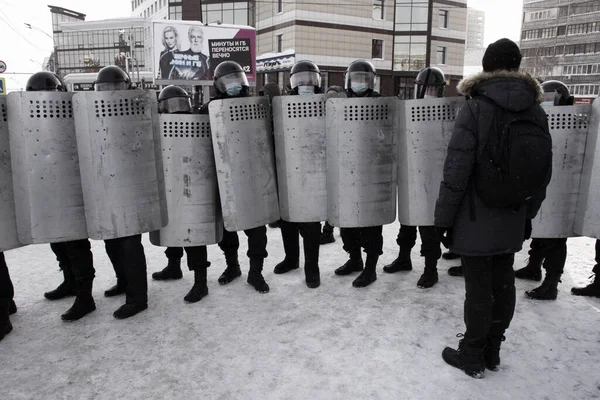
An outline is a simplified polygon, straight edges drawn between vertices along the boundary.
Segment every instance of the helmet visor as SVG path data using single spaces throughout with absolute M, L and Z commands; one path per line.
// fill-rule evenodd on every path
M 130 84 L 127 82 L 108 82 L 106 83 L 95 83 L 94 88 L 95 91 L 113 91 L 126 90 L 130 89 Z
M 158 109 L 159 109 L 159 113 L 166 113 L 170 114 L 181 113 L 192 113 L 192 108 L 191 103 L 189 98 L 183 97 L 174 97 L 164 100 L 160 101 Z
M 227 88 L 237 85 L 245 86 L 249 86 L 247 78 L 245 72 L 235 72 L 233 73 L 227 74 L 218 78 L 217 79 L 214 84 L 215 87 L 219 92 L 224 93 L 227 91 Z
M 371 72 L 356 71 L 354 72 L 350 72 L 346 74 L 345 81 L 345 89 L 352 89 L 351 85 L 359 85 L 364 87 L 366 85 L 367 89 L 373 90 L 375 85 L 375 74 Z
M 310 86 L 321 87 L 321 77 L 319 73 L 311 71 L 302 71 L 292 75 L 290 78 L 290 84 L 292 89 L 296 88 L 300 86 Z

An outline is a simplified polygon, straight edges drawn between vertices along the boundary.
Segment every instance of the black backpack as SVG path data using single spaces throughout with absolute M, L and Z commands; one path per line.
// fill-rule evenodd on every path
M 525 111 L 517 112 L 501 109 L 494 104 L 497 110 L 488 136 L 488 140 L 477 160 L 475 170 L 475 189 L 478 195 L 487 206 L 498 208 L 515 208 L 525 203 L 532 197 L 544 190 L 550 181 L 552 168 L 552 142 L 546 117 L 539 121 L 536 110 L 537 104 Z M 487 101 L 492 101 L 484 97 L 478 97 Z

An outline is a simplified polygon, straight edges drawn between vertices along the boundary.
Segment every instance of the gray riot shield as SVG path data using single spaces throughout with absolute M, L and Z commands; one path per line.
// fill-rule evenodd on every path
M 93 239 L 110 239 L 154 231 L 166 226 L 168 221 L 161 151 L 156 94 L 150 91 L 133 90 L 127 91 L 81 92 L 74 95 L 73 102 L 82 184 L 89 237 Z
M 273 99 L 273 115 L 278 187 L 281 219 L 292 222 L 308 222 L 323 221 L 327 219 L 327 200 L 326 169 L 327 165 L 326 148 L 326 120 L 325 116 L 327 95 L 321 94 L 305 96 L 278 96 Z
M 150 239 L 153 245 L 179 247 L 207 245 L 218 243 L 223 237 L 223 221 L 219 202 L 216 172 L 210 128 L 209 115 L 161 114 L 159 118 L 161 133 L 161 143 L 169 224 L 163 228 L 150 234 Z
M 596 238 L 600 238 L 600 181 L 597 176 L 600 176 L 600 102 L 597 98 L 592 105 L 592 107 L 583 166 L 583 171 L 579 188 L 579 196 L 575 220 L 574 229 L 575 233 L 585 236 Z
M 210 121 L 221 203 L 225 228 L 229 231 L 238 231 L 254 228 L 278 220 L 280 216 L 277 195 L 271 113 L 268 97 L 213 100 L 209 105 Z
M 1 252 L 22 246 L 18 239 L 16 223 L 16 215 L 14 199 L 11 159 L 9 142 L 8 115 L 6 96 L 0 96 L 0 222 L 0 252 Z
M 412 226 L 434 226 L 434 216 L 435 204 L 439 193 L 440 183 L 443 179 L 443 167 L 456 116 L 460 107 L 464 104 L 464 98 L 440 98 L 400 101 L 398 124 L 399 129 L 398 182 L 398 216 L 401 224 Z
M 13 181 L 19 241 L 24 244 L 54 243 L 88 238 L 87 231 L 80 174 L 72 104 L 73 93 L 36 91 L 34 92 L 13 92 L 8 95 L 9 110 L 9 130 L 13 176 Z
M 326 104 L 327 148 L 327 178 L 328 220 L 332 225 L 340 227 L 363 227 L 383 225 L 391 223 L 396 219 L 397 146 L 395 129 L 396 109 L 400 100 L 395 98 L 363 98 L 329 99 Z
M 532 238 L 564 238 L 576 236 L 573 229 L 579 194 L 579 190 L 583 167 L 590 112 L 592 108 L 588 105 L 578 105 L 576 106 L 544 106 L 545 111 L 548 115 L 548 121 L 553 144 L 553 157 L 552 178 L 546 190 L 546 197 L 538 214 L 532 222 Z

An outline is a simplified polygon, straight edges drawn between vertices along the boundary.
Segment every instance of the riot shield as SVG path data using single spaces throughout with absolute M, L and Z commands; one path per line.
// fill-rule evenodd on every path
M 292 222 L 308 222 L 323 221 L 327 219 L 327 200 L 326 169 L 327 165 L 326 148 L 326 120 L 325 116 L 327 95 L 321 94 L 306 96 L 278 96 L 273 99 L 273 116 L 279 200 L 281 219 Z
M 127 91 L 81 92 L 74 95 L 73 102 L 77 140 L 85 208 L 89 237 L 93 239 L 110 239 L 154 231 L 166 226 L 168 222 L 160 141 L 156 94 L 151 91 L 132 90 Z
M 21 245 L 18 239 L 16 223 L 16 215 L 13 188 L 13 184 L 11 158 L 9 142 L 8 115 L 6 96 L 0 96 L 0 222 L 0 252 L 20 247 Z
M 398 124 L 399 129 L 398 182 L 398 217 L 401 224 L 412 226 L 433 226 L 435 205 L 439 192 L 440 184 L 443 179 L 444 163 L 456 116 L 460 107 L 464 104 L 464 99 L 459 97 L 453 98 L 440 98 L 400 101 Z
M 153 245 L 179 247 L 207 245 L 218 243 L 223 237 L 223 221 L 219 202 L 216 172 L 210 128 L 209 115 L 161 114 L 159 118 L 161 134 L 161 143 L 169 224 L 165 228 L 150 233 L 150 239 Z
M 225 228 L 229 231 L 239 231 L 261 226 L 279 219 L 279 210 L 277 194 L 271 114 L 268 97 L 215 100 L 209 104 L 210 121 L 221 203 Z
M 363 227 L 383 225 L 392 223 L 396 216 L 397 136 L 395 130 L 396 109 L 400 100 L 395 98 L 365 98 L 329 99 L 326 104 L 327 150 L 327 180 L 328 220 L 332 225 L 340 227 Z
M 600 142 L 599 138 L 600 130 L 600 102 L 597 98 L 592 105 L 591 114 L 587 138 L 583 167 L 583 171 L 579 188 L 579 196 L 575 220 L 574 230 L 576 234 L 600 239 L 600 181 L 597 176 L 600 176 Z
M 13 176 L 13 182 L 19 241 L 24 244 L 54 243 L 88 238 L 87 232 L 80 173 L 72 105 L 73 93 L 36 91 L 34 92 L 13 92 L 8 95 L 9 113 L 9 130 Z
M 579 194 L 580 183 L 583 169 L 584 157 L 588 132 L 589 117 L 591 109 L 590 105 L 578 105 L 576 106 L 544 106 L 545 111 L 548 115 L 548 121 L 553 144 L 553 155 L 552 178 L 546 190 L 546 197 L 536 217 L 532 222 L 532 238 L 564 238 L 576 236 L 573 229 Z

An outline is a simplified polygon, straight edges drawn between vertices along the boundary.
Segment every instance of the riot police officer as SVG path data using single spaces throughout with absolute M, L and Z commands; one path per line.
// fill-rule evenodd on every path
M 340 232 L 344 249 L 349 255 L 349 260 L 342 266 L 335 270 L 335 274 L 343 276 L 356 272 L 362 271 L 360 275 L 353 281 L 352 285 L 358 288 L 368 286 L 377 279 L 376 267 L 378 259 L 382 252 L 383 245 L 382 226 L 374 226 L 370 227 L 350 228 L 340 228 Z M 379 97 L 379 93 L 375 91 L 376 68 L 367 60 L 357 60 L 350 64 L 345 74 L 345 92 L 349 98 L 360 97 Z M 361 246 L 367 255 L 363 270 L 363 262 L 361 254 Z
M 185 247 L 168 247 L 165 252 L 169 264 L 162 270 L 151 275 L 154 280 L 174 280 L 182 278 L 181 259 L 185 250 L 187 257 L 187 261 L 189 270 L 194 272 L 194 285 L 184 298 L 186 302 L 193 303 L 198 302 L 208 294 L 207 279 L 207 269 L 210 265 L 207 258 L 207 246 L 189 246 Z M 160 93 L 158 97 L 158 105 L 159 113 L 172 114 L 192 114 L 192 107 L 190 99 L 186 91 L 179 87 L 171 85 L 164 88 Z
M 526 296 L 531 299 L 540 300 L 556 300 L 558 292 L 558 284 L 563 273 L 567 255 L 567 238 L 533 238 L 530 244 L 528 265 L 514 272 L 517 278 L 537 281 L 541 281 L 541 272 L 542 264 L 546 271 L 546 275 L 541 286 L 525 292 Z M 574 104 L 574 97 L 570 95 L 568 88 L 561 81 L 551 80 L 542 83 L 543 94 L 542 105 L 567 106 Z M 531 221 L 528 221 L 528 226 L 531 227 Z
M 274 270 L 274 274 L 283 274 L 295 269 L 299 268 L 299 235 L 303 237 L 305 261 L 305 279 L 306 285 L 310 288 L 316 288 L 320 286 L 319 253 L 321 226 L 319 221 L 298 223 L 281 220 L 280 226 L 285 254 L 285 259 L 277 265 Z M 291 95 L 308 95 L 321 93 L 321 75 L 318 67 L 313 61 L 298 61 L 291 69 L 290 77 Z
M 433 286 L 438 282 L 437 263 L 441 255 L 441 251 L 440 240 L 434 226 L 421 226 L 418 227 L 421 238 L 421 256 L 425 257 L 425 269 L 417 284 L 418 288 L 429 288 Z M 416 78 L 415 85 L 415 98 L 419 99 L 430 98 L 438 98 L 443 97 L 445 86 L 445 78 L 443 73 L 440 69 L 432 67 L 427 67 L 420 71 Z M 413 226 L 401 225 L 397 240 L 400 249 L 398 258 L 388 265 L 383 268 L 384 272 L 393 273 L 412 270 L 411 251 L 416 242 L 417 231 L 417 227 Z
M 223 61 L 214 70 L 214 88 L 216 92 L 216 99 L 249 97 L 249 86 L 247 78 L 242 68 L 238 63 L 231 61 Z M 248 239 L 248 250 L 247 255 L 250 260 L 250 268 L 247 280 L 259 293 L 268 293 L 270 289 L 262 274 L 264 260 L 268 255 L 266 248 L 267 244 L 266 226 L 261 226 L 243 231 Z M 224 253 L 227 267 L 217 281 L 222 285 L 227 285 L 241 275 L 238 259 L 239 238 L 237 232 L 230 232 L 225 229 L 223 239 L 218 245 Z M 208 103 L 201 108 L 201 114 L 208 114 Z
M 131 317 L 148 308 L 147 307 L 147 287 L 146 260 L 143 246 L 141 242 L 142 234 L 105 240 L 105 247 L 116 274 L 117 284 L 105 292 L 105 297 L 111 297 L 126 293 L 126 302 L 118 309 L 113 314 L 116 319 L 123 319 Z M 129 76 L 120 67 L 112 65 L 103 68 L 98 72 L 94 87 L 95 91 L 110 91 L 131 90 L 132 86 Z
M 73 305 L 61 318 L 66 321 L 76 321 L 96 309 L 92 293 L 93 280 L 95 276 L 95 270 L 93 266 L 93 259 L 89 239 L 82 239 L 65 242 L 49 244 L 52 250 L 56 256 L 60 267 L 63 271 L 64 281 L 58 288 L 44 295 L 48 300 L 57 300 L 68 296 L 74 293 L 76 297 Z M 26 91 L 67 91 L 66 86 L 56 74 L 46 71 L 42 71 L 32 75 L 26 83 Z

